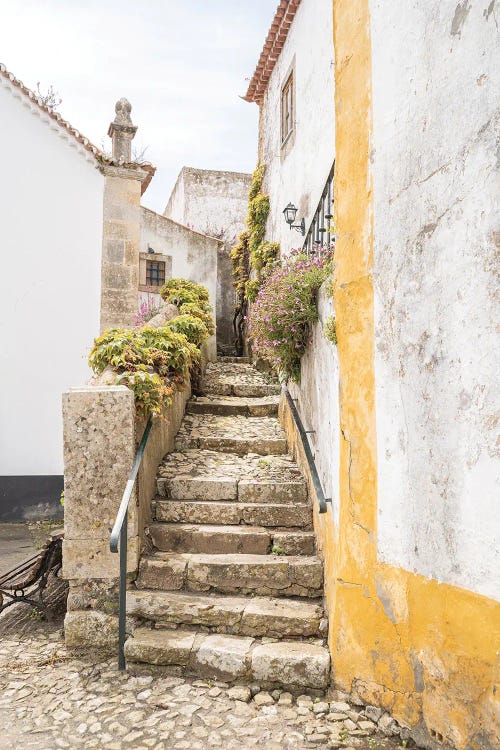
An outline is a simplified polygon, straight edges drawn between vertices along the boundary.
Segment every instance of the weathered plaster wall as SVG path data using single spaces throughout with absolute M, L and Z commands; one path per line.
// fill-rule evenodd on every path
M 235 299 L 232 278 L 232 269 L 229 253 L 239 234 L 244 228 L 248 202 L 248 193 L 251 175 L 243 173 L 198 169 L 183 167 L 179 175 L 163 215 L 203 233 L 222 239 L 224 244 L 219 247 L 218 255 L 216 311 L 217 321 L 217 344 L 220 349 L 232 354 L 234 335 L 232 324 Z
M 457 128 L 454 109 L 470 99 L 489 122 L 489 95 L 481 102 L 474 87 L 487 84 L 488 79 L 475 74 L 478 53 L 464 47 L 450 66 L 445 50 L 451 55 L 468 18 L 474 18 L 474 50 L 487 42 L 489 32 L 477 22 L 491 18 L 493 4 L 472 10 L 469 3 L 401 4 L 395 9 L 374 0 L 334 0 L 336 131 L 335 223 L 337 236 L 334 293 L 340 376 L 340 508 L 338 537 L 325 552 L 335 576 L 329 628 L 333 670 L 337 684 L 392 712 L 420 745 L 437 749 L 442 742 L 462 750 L 490 750 L 498 741 L 498 699 L 495 682 L 500 634 L 500 604 L 479 594 L 474 569 L 478 557 L 491 585 L 480 548 L 482 538 L 488 543 L 488 526 L 495 523 L 482 499 L 483 486 L 465 460 L 460 466 L 460 441 L 477 439 L 477 417 L 460 416 L 459 424 L 453 409 L 457 393 L 490 384 L 481 337 L 490 338 L 489 309 L 472 309 L 467 288 L 470 283 L 484 306 L 489 280 L 483 256 L 489 241 L 490 176 L 489 133 L 472 117 Z M 469 590 L 439 580 L 455 552 L 451 546 L 439 557 L 440 569 L 426 571 L 426 577 L 408 570 L 414 537 L 401 524 L 391 565 L 382 558 L 389 554 L 384 530 L 394 522 L 386 514 L 399 509 L 393 486 L 386 481 L 394 456 L 385 452 L 390 433 L 408 435 L 406 421 L 420 436 L 420 443 L 401 441 L 413 449 L 403 457 L 410 467 L 399 471 L 407 504 L 420 503 L 422 523 L 431 526 L 430 507 L 408 491 L 408 476 L 414 480 L 413 460 L 420 466 L 420 492 L 438 500 L 429 478 L 457 477 L 446 484 L 455 491 L 455 517 L 449 518 L 452 531 L 466 527 L 457 515 L 466 516 L 478 536 L 467 561 Z M 434 433 L 440 463 L 429 452 L 426 466 L 422 459 L 422 443 L 430 438 L 418 420 L 429 421 L 429 407 L 409 389 L 422 390 L 424 378 L 450 454 L 445 464 Z M 474 366 L 469 343 L 473 335 L 484 360 Z M 463 344 L 459 345 L 451 315 L 463 321 Z M 416 59 L 410 49 L 424 34 L 428 36 Z M 415 340 L 411 320 L 417 332 L 429 326 L 429 339 Z M 459 491 L 464 476 L 476 501 Z M 479 444 L 485 466 L 487 424 Z M 400 408 L 395 409 L 387 390 L 396 391 Z M 440 545 L 425 539 L 424 550 L 433 551 Z M 466 376 L 457 360 L 469 356 Z M 446 25 L 438 24 L 446 7 L 450 11 Z M 426 114 L 426 137 L 417 135 Z M 438 513 L 437 529 L 443 534 L 443 513 Z M 463 318 L 458 292 L 470 318 Z M 476 208 L 476 191 L 486 211 Z M 431 306 L 432 322 L 422 308 Z M 395 315 L 392 328 L 386 323 L 390 314 Z M 391 107 L 393 89 L 399 101 Z M 451 397 L 444 392 L 449 377 Z M 419 185 L 411 185 L 415 169 Z M 479 55 L 486 66 L 489 53 Z M 456 568 L 453 581 L 465 570 Z M 414 348 L 423 347 L 423 360 Z M 427 86 L 430 102 L 422 93 Z
M 270 79 L 261 109 L 260 128 L 259 161 L 267 165 L 263 188 L 272 197 L 266 236 L 269 240 L 280 242 L 283 252 L 302 245 L 303 239 L 285 223 L 282 211 L 290 201 L 298 207 L 297 222 L 304 216 L 307 229 L 312 220 L 334 160 L 332 145 L 335 136 L 334 115 L 334 78 L 332 36 L 332 5 L 324 0 L 302 0 Z M 280 108 L 281 90 L 292 65 L 294 65 L 295 87 L 295 130 L 286 146 L 281 146 Z
M 339 471 L 338 458 L 340 447 L 339 412 L 338 390 L 339 384 L 339 373 L 337 352 L 336 347 L 323 335 L 323 325 L 328 317 L 333 314 L 333 301 L 326 291 L 327 281 L 320 290 L 318 301 L 319 321 L 313 326 L 310 342 L 301 362 L 301 375 L 300 384 L 289 382 L 288 387 L 292 397 L 297 399 L 296 405 L 305 428 L 314 432 L 308 436 L 324 492 L 325 496 L 332 499 L 333 522 L 338 527 L 339 511 Z
M 149 245 L 157 252 L 172 257 L 172 276 L 185 278 L 203 285 L 208 289 L 211 303 L 215 310 L 217 295 L 217 255 L 222 243 L 214 238 L 192 230 L 172 220 L 141 206 L 142 221 L 141 226 L 141 251 L 146 253 Z M 214 360 L 216 356 L 215 335 L 208 342 L 209 359 Z
M 0 401 L 0 475 L 63 475 L 61 393 L 75 382 L 85 382 L 90 374 L 87 363 L 88 352 L 99 329 L 102 219 L 104 178 L 97 169 L 95 160 L 66 132 L 2 77 L 0 81 L 0 161 L 2 173 L 0 184 L 0 244 L 2 255 L 2 269 L 0 275 L 0 377 L 2 397 Z
M 188 167 L 182 167 L 164 212 L 164 215 L 178 222 L 186 225 L 200 232 L 222 239 L 232 245 L 243 228 L 246 216 L 251 174 L 226 171 L 196 169 Z
M 500 48 L 494 4 L 431 0 L 422 4 L 372 2 L 374 239 L 375 331 L 375 368 L 377 388 L 378 546 L 380 559 L 417 573 L 453 584 L 500 600 L 500 515 L 498 511 L 498 373 L 500 369 L 495 330 L 498 313 L 498 255 L 500 233 L 496 155 L 500 121 L 497 78 L 500 65 Z

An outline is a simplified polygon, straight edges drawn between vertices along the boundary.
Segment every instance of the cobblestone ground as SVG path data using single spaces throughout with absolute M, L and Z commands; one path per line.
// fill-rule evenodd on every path
M 257 692 L 253 698 L 248 687 L 228 688 L 224 683 L 171 677 L 134 676 L 117 672 L 114 659 L 105 658 L 97 653 L 80 655 L 67 651 L 64 645 L 61 617 L 51 624 L 32 618 L 30 610 L 20 605 L 0 618 L 0 750 L 53 750 L 57 748 L 109 750 L 200 750 L 213 747 L 228 750 L 261 747 L 267 750 L 300 750 L 308 748 L 357 748 L 361 750 L 391 750 L 399 745 L 399 738 L 385 736 L 363 713 L 363 708 L 344 705 L 337 694 L 335 703 L 303 696 L 296 699 L 285 693 Z M 390 722 L 385 722 L 385 730 L 390 733 Z

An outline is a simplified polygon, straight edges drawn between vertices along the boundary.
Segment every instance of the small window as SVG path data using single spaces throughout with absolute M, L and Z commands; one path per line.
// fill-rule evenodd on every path
M 162 286 L 165 282 L 165 262 L 161 261 L 146 260 L 146 286 Z
M 294 88 L 293 71 L 287 79 L 285 84 L 282 89 L 281 96 L 281 140 L 282 144 L 285 142 L 293 130 L 294 126 Z

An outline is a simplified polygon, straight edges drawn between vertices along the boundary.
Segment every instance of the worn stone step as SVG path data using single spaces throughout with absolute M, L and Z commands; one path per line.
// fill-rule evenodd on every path
M 248 453 L 266 456 L 273 455 L 282 455 L 287 453 L 287 439 L 277 418 L 271 417 L 247 417 L 239 415 L 231 416 L 208 414 L 186 414 L 176 437 L 174 449 L 178 452 L 193 449 L 220 451 L 244 457 Z
M 186 412 L 189 414 L 205 414 L 230 415 L 237 415 L 258 417 L 267 416 L 277 416 L 280 400 L 279 396 L 271 396 L 259 398 L 247 398 L 227 396 L 205 396 L 191 399 L 186 406 Z
M 323 564 L 316 556 L 291 556 L 236 554 L 200 554 L 156 552 L 141 559 L 136 587 L 166 590 L 216 591 L 223 593 L 257 594 L 269 596 L 321 597 L 323 588 Z
M 167 592 L 152 590 L 132 590 L 127 593 L 127 615 L 170 627 L 201 626 L 215 632 L 259 637 L 264 636 L 280 638 L 291 637 L 321 637 L 321 626 L 324 613 L 322 605 L 313 601 L 282 598 L 225 596 L 216 594 L 209 595 L 187 592 Z
M 328 650 L 323 646 L 293 641 L 285 641 L 264 644 L 250 637 L 230 635 L 197 633 L 193 631 L 174 631 L 138 628 L 132 638 L 127 639 L 125 646 L 126 659 L 130 663 L 142 663 L 166 667 L 174 667 L 178 673 L 191 674 L 210 679 L 219 679 L 229 682 L 239 681 L 256 682 L 265 687 L 283 687 L 293 690 L 313 689 L 322 690 L 328 686 L 330 675 L 330 658 Z
M 231 396 L 259 397 L 281 394 L 281 386 L 270 378 L 259 372 L 251 364 L 246 364 L 226 362 L 208 363 L 202 382 L 202 390 L 204 394 Z
M 155 505 L 155 517 L 157 521 L 172 523 L 218 524 L 228 525 L 245 524 L 252 526 L 296 528 L 310 529 L 312 525 L 312 508 L 306 504 L 287 504 L 231 502 L 176 500 L 164 500 L 157 498 Z
M 261 527 L 241 525 L 217 525 L 186 523 L 157 523 L 149 525 L 148 534 L 154 547 L 160 551 L 181 552 L 210 553 L 214 554 L 229 553 L 268 554 L 274 550 L 276 554 L 291 555 L 315 555 L 315 538 L 313 532 L 295 531 L 282 531 Z
M 251 364 L 251 358 L 242 356 L 243 357 L 229 356 L 221 356 L 217 358 L 217 361 L 221 363 L 242 364 Z

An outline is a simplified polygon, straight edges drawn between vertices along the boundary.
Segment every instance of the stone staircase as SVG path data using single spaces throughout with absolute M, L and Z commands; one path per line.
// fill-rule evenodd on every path
M 209 364 L 203 382 L 204 396 L 191 399 L 173 451 L 159 467 L 152 525 L 147 529 L 148 550 L 141 559 L 138 577 L 128 595 L 127 614 L 135 623 L 134 635 L 127 640 L 125 649 L 128 666 L 159 668 L 173 674 L 190 674 L 232 682 L 252 682 L 268 688 L 283 687 L 293 691 L 323 691 L 329 683 L 330 657 L 324 640 L 327 628 L 323 607 L 323 564 L 316 555 L 311 512 L 305 481 L 297 465 L 287 453 L 287 442 L 277 417 L 280 387 L 255 370 L 248 361 L 223 358 L 216 364 Z

